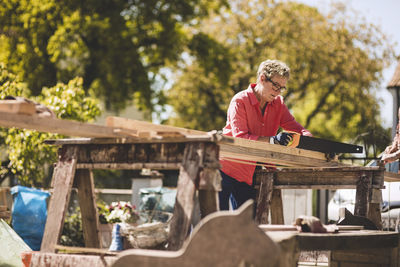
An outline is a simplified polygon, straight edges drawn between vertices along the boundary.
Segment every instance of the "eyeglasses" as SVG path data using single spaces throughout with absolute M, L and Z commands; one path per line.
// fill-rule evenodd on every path
M 273 87 L 274 87 L 276 88 L 271 88 L 276 92 L 281 92 L 281 93 L 286 91 L 288 89 L 284 86 L 281 86 L 277 83 L 273 81 L 269 78 L 266 77 L 266 80 L 272 83 Z

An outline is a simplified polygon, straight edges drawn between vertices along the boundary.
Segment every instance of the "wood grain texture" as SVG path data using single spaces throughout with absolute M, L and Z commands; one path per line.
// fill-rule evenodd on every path
M 274 188 L 273 192 L 272 190 L 271 203 L 271 223 L 274 224 L 284 224 L 283 204 L 282 199 L 282 194 L 281 189 L 278 189 Z
M 189 135 L 206 135 L 207 137 L 207 132 L 171 126 L 165 125 L 158 125 L 148 122 L 144 121 L 134 120 L 126 118 L 112 116 L 106 117 L 106 125 L 112 127 L 126 129 L 136 131 L 138 135 L 142 134 L 143 136 L 148 134 L 148 137 L 152 137 L 156 135 L 167 136 L 177 136 L 184 135 L 182 136 Z
M 52 253 L 37 253 L 33 252 L 31 257 L 30 266 L 33 267 L 44 267 L 42 266 L 51 267 L 61 267 L 59 266 L 68 267 L 83 266 L 102 267 L 106 267 L 111 266 L 114 261 L 115 261 L 116 257 L 112 256 L 85 255 L 58 254 Z
M 56 133 L 68 136 L 85 137 L 121 137 L 126 135 L 115 133 L 114 128 L 105 126 L 86 123 L 68 120 L 64 120 L 55 118 L 44 118 L 34 115 L 16 114 L 5 112 L 0 111 L 0 126 L 4 127 L 26 129 L 32 130 L 36 130 L 40 132 L 45 132 Z
M 133 250 L 123 251 L 113 265 L 122 267 L 129 266 L 153 266 L 151 267 L 163 266 L 167 267 L 171 266 L 192 266 L 203 267 L 218 266 L 222 267 L 239 266 L 274 266 L 278 259 L 280 248 L 252 221 L 253 201 L 245 202 L 238 210 L 233 212 L 221 211 L 210 215 L 203 219 L 193 231 L 191 238 L 187 240 L 182 248 L 177 251 Z
M 52 183 L 54 187 L 53 192 L 50 199 L 47 219 L 41 246 L 41 251 L 46 252 L 54 252 L 55 250 L 54 246 L 57 244 L 60 238 L 64 222 L 65 213 L 68 206 L 75 173 L 77 158 L 77 146 L 69 146 L 61 149 L 59 153 L 60 158 L 54 170 Z
M 348 166 L 344 167 L 330 167 L 308 168 L 298 168 L 274 170 L 256 170 L 256 184 L 260 184 L 260 179 L 259 175 L 263 172 L 275 172 L 276 176 L 274 182 L 274 187 L 282 189 L 311 188 L 316 189 L 350 188 L 356 188 L 361 174 L 364 173 L 368 173 L 371 177 L 372 181 L 371 186 L 372 188 L 383 189 L 383 177 L 384 169 L 377 167 L 365 167 Z
M 204 150 L 204 144 L 187 144 L 186 146 L 181 168 L 179 173 L 176 198 L 173 215 L 170 226 L 170 231 L 168 239 L 168 250 L 179 250 L 187 236 L 192 218 L 194 206 L 194 200 L 196 188 L 196 183 L 198 179 L 198 175 L 200 170 L 200 167 L 203 163 L 202 151 Z
M 97 210 L 96 199 L 94 188 L 94 181 L 92 171 L 85 169 L 76 170 L 75 180 L 76 188 L 78 188 L 78 196 L 82 219 L 82 226 L 85 243 L 85 247 L 96 248 L 100 248 L 101 244 L 100 240 L 101 240 L 99 229 L 99 218 Z
M 269 212 L 271 208 L 271 204 L 272 192 L 274 188 L 274 173 L 272 172 L 264 172 L 260 174 L 260 186 L 258 191 L 257 189 L 257 203 L 255 220 L 257 224 L 268 224 L 268 220 Z
M 219 168 L 218 156 L 219 150 L 217 144 L 210 142 L 204 142 L 200 143 L 187 143 L 185 149 L 178 179 L 177 192 L 173 215 L 170 227 L 170 231 L 168 239 L 168 250 L 178 250 L 182 245 L 188 233 L 194 209 L 195 191 L 199 189 L 205 190 L 200 193 L 200 208 L 204 214 L 202 216 L 218 210 L 218 205 L 216 191 L 220 177 L 217 168 Z M 210 197 L 206 199 L 204 196 Z
M 0 100 L 0 112 L 10 113 L 21 114 L 31 115 L 36 113 L 36 107 L 34 103 L 24 102 L 17 100 Z

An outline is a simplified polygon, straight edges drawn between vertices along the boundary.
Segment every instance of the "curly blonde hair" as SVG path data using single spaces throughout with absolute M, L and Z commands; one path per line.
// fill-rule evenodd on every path
M 284 62 L 277 60 L 272 60 L 268 59 L 268 60 L 263 61 L 259 66 L 257 73 L 257 79 L 259 79 L 261 75 L 265 75 L 267 78 L 271 79 L 273 76 L 278 75 L 287 79 L 289 79 L 290 75 L 290 69 Z

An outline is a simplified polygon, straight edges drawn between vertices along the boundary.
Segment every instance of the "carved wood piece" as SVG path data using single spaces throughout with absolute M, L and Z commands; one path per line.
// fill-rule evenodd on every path
M 277 245 L 252 221 L 253 205 L 253 201 L 248 201 L 242 205 L 239 209 L 233 212 L 225 211 L 214 213 L 204 218 L 194 230 L 190 239 L 188 239 L 180 250 L 176 251 L 137 250 L 129 250 L 122 252 L 113 265 L 121 267 L 130 266 L 150 266 L 154 267 L 161 266 L 166 267 L 171 266 L 195 266 L 202 267 L 219 266 L 223 267 L 228 266 L 275 266 L 280 251 Z

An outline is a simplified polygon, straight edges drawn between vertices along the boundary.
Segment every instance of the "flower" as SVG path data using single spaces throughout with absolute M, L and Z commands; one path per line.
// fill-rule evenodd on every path
M 109 205 L 107 205 L 99 211 L 100 215 L 100 219 L 101 221 L 105 221 L 107 223 L 116 223 L 120 222 L 127 223 L 135 223 L 139 219 L 139 215 L 137 211 L 135 206 L 132 206 L 130 202 L 120 201 L 116 202 L 113 202 Z

